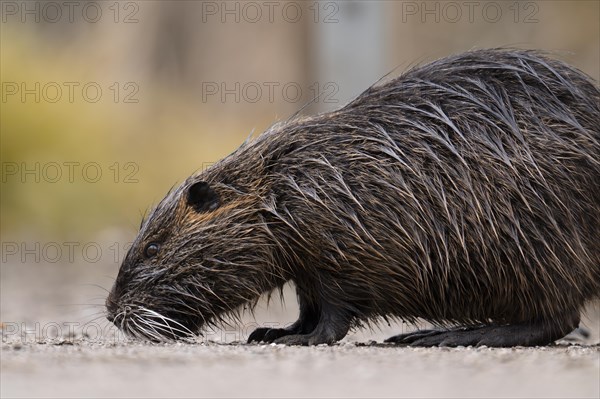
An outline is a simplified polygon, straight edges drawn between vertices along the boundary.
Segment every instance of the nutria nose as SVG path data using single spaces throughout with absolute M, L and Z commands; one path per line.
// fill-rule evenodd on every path
M 109 322 L 113 322 L 117 313 L 117 308 L 118 308 L 117 304 L 112 298 L 112 294 L 110 294 L 107 298 L 105 302 L 106 311 L 107 315 L 106 318 L 107 318 Z

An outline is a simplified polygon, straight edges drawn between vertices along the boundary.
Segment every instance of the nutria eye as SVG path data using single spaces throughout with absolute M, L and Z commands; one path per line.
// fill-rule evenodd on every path
M 148 258 L 154 257 L 158 252 L 159 248 L 159 246 L 158 245 L 154 243 L 151 243 L 147 245 L 144 251 L 145 256 Z

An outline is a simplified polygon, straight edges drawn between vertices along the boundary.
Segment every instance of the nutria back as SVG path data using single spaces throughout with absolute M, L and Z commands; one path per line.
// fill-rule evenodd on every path
M 397 318 L 411 322 L 420 317 L 439 325 L 457 324 L 466 328 L 394 337 L 391 342 L 430 345 L 485 344 L 497 346 L 546 344 L 576 328 L 582 306 L 600 293 L 600 92 L 596 84 L 582 72 L 532 51 L 506 50 L 479 50 L 453 56 L 411 70 L 394 80 L 371 87 L 342 109 L 313 117 L 295 119 L 277 124 L 207 170 L 192 176 L 172 192 L 148 215 L 121 268 L 107 304 L 109 318 L 128 333 L 152 339 L 174 338 L 197 333 L 205 323 L 214 323 L 290 280 L 296 285 L 300 307 L 300 319 L 287 329 L 258 329 L 249 339 L 294 344 L 332 343 L 344 337 L 349 328 L 385 318 Z

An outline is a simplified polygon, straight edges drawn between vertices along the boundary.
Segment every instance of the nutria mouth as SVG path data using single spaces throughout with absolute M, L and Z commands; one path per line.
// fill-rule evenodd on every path
M 203 323 L 196 318 L 191 318 L 183 319 L 178 321 L 174 319 L 142 306 L 125 306 L 121 312 L 114 314 L 108 312 L 107 319 L 129 336 L 139 339 L 157 342 L 192 338 L 198 335 Z

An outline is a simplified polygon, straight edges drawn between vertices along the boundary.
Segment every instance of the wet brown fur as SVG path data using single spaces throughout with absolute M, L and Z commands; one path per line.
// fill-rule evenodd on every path
M 330 308 L 354 326 L 388 317 L 412 321 L 422 318 L 441 325 L 510 324 L 534 321 L 554 322 L 569 318 L 600 293 L 600 95 L 597 85 L 580 71 L 532 51 L 482 50 L 453 56 L 412 70 L 387 83 L 372 87 L 342 109 L 314 117 L 293 119 L 276 125 L 205 171 L 191 177 L 173 191 L 147 216 L 124 263 L 106 305 L 116 325 L 135 335 L 157 339 L 197 332 L 203 325 L 215 323 L 290 280 L 296 285 L 301 306 L 319 314 Z M 217 209 L 198 213 L 186 199 L 187 190 L 198 181 L 208 182 L 220 199 Z M 150 241 L 161 245 L 157 256 L 148 260 L 142 253 Z

